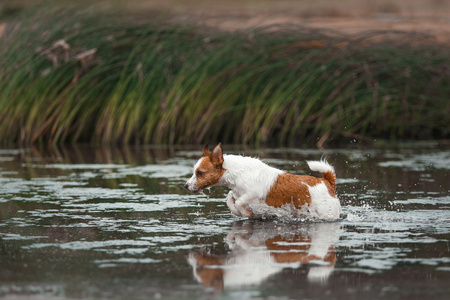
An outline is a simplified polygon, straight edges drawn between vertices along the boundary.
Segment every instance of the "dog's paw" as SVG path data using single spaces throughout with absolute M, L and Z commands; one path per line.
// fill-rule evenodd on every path
M 236 201 L 235 204 L 236 209 L 240 212 L 241 216 L 248 217 L 248 218 L 252 218 L 253 217 L 253 213 L 251 209 L 247 203 L 244 203 L 240 201 Z

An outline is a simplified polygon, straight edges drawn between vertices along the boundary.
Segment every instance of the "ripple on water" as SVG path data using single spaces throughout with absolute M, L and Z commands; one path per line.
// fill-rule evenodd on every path
M 343 261 L 353 269 L 370 274 L 393 268 L 399 264 L 414 264 L 440 266 L 450 263 L 450 258 L 436 257 L 423 257 L 419 254 L 414 254 L 425 246 L 418 245 L 429 245 L 448 242 L 447 238 L 450 233 L 450 210 L 432 209 L 420 209 L 396 211 L 391 211 L 368 206 L 362 207 L 348 206 L 343 208 L 348 217 L 342 223 L 346 229 L 337 245 L 347 250 Z
M 429 168 L 442 169 L 446 170 L 450 170 L 450 151 L 440 151 L 424 154 L 402 155 L 399 156 L 400 160 L 382 162 L 378 163 L 378 166 L 385 167 L 399 167 L 409 169 L 415 171 L 423 171 Z

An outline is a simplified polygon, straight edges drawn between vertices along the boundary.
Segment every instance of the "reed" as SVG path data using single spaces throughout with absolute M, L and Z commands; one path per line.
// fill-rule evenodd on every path
M 449 138 L 450 132 L 450 51 L 427 38 L 413 33 L 397 32 L 374 32 L 357 37 L 333 36 L 292 26 L 263 28 L 231 33 L 170 22 L 168 16 L 157 15 L 150 21 L 137 21 L 109 13 L 93 12 L 76 7 L 50 10 L 39 8 L 25 10 L 16 17 L 0 40 L 4 46 L 0 50 L 0 139 L 2 144 L 58 144 L 72 142 L 117 143 L 198 143 L 217 141 L 258 145 L 262 143 L 281 144 L 311 144 L 336 143 L 351 138 L 366 139 L 424 139 Z

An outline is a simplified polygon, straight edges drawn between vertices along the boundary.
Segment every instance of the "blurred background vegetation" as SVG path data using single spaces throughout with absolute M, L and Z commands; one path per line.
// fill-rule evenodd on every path
M 0 1 L 0 143 L 4 145 L 57 144 L 83 142 L 102 144 L 194 144 L 215 141 L 255 145 L 308 145 L 341 144 L 351 140 L 450 139 L 450 63 L 448 15 L 450 8 L 446 1 L 325 1 L 181 1 L 171 0 L 163 2 L 138 0 L 126 1 L 39 1 Z

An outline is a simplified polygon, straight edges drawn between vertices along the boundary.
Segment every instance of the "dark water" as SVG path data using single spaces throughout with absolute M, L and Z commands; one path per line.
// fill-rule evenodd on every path
M 0 151 L 0 297 L 7 299 L 211 299 L 422 299 L 450 299 L 450 153 L 449 148 L 431 144 L 375 149 L 339 149 L 326 151 L 325 156 L 335 167 L 338 177 L 338 192 L 346 219 L 331 223 L 298 223 L 275 221 L 251 221 L 232 216 L 223 200 L 227 192 L 225 188 L 213 188 L 204 195 L 191 195 L 182 186 L 189 176 L 201 150 L 146 148 L 92 148 L 82 147 L 46 152 L 29 149 Z M 256 151 L 235 148 L 235 152 L 261 157 L 271 165 L 299 174 L 310 174 L 304 161 L 308 159 L 319 159 L 323 153 L 317 150 L 285 149 L 264 149 Z M 225 146 L 225 152 L 231 153 L 233 148 Z

